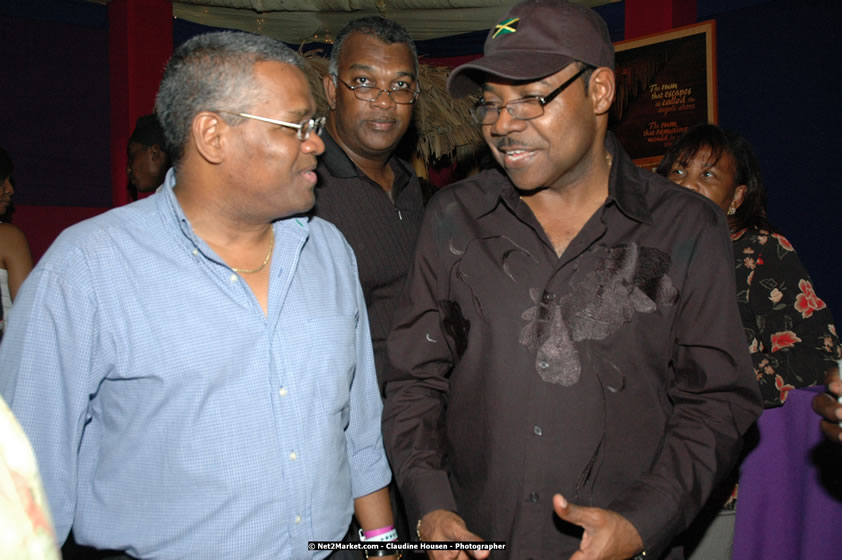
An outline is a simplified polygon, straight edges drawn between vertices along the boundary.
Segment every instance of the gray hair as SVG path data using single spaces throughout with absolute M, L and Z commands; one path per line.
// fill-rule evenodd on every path
M 397 44 L 405 44 L 410 51 L 414 62 L 414 69 L 417 79 L 418 71 L 418 59 L 415 43 L 406 29 L 398 23 L 392 20 L 378 16 L 367 16 L 350 21 L 339 31 L 332 46 L 328 72 L 334 76 L 334 83 L 336 83 L 336 77 L 343 44 L 345 40 L 351 33 L 355 32 L 365 35 L 372 36 L 386 45 Z
M 225 110 L 235 112 L 246 112 L 257 100 L 254 96 L 257 89 L 254 73 L 254 66 L 257 62 L 274 61 L 302 68 L 304 63 L 298 54 L 277 40 L 265 36 L 242 32 L 225 31 L 195 36 L 178 47 L 167 64 L 155 101 L 155 113 L 163 128 L 168 151 L 175 166 L 183 157 L 193 120 L 199 112 L 207 110 Z M 226 118 L 233 126 L 242 121 L 239 117 Z

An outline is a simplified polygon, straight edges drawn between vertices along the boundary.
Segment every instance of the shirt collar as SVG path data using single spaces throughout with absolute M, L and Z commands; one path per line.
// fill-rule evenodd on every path
M 324 166 L 330 175 L 337 178 L 359 178 L 372 182 L 369 178 L 358 168 L 331 136 L 326 129 L 321 136 L 326 149 L 319 159 L 319 164 Z M 389 160 L 389 164 L 395 173 L 395 178 L 393 186 L 393 197 L 409 183 L 412 176 L 412 172 L 408 164 L 396 156 L 392 155 Z
M 612 158 L 612 167 L 609 178 L 609 195 L 605 203 L 615 202 L 619 210 L 629 218 L 642 223 L 653 223 L 652 217 L 646 201 L 646 195 L 649 185 L 641 179 L 640 171 L 624 150 L 615 135 L 609 132 L 606 136 L 606 148 Z M 478 218 L 492 211 L 501 201 L 511 208 L 515 208 L 520 197 L 506 174 L 500 168 L 481 173 L 474 179 L 482 189 L 483 195 L 476 203 L 474 218 Z
M 175 169 L 171 167 L 166 173 L 164 182 L 156 193 L 158 206 L 162 216 L 165 216 L 168 221 L 177 226 L 185 237 L 190 241 L 192 245 L 198 247 L 202 245 L 199 238 L 194 233 L 188 219 L 186 217 L 183 210 L 174 193 L 173 188 L 176 184 L 176 180 Z
M 620 211 L 629 218 L 641 223 L 653 224 L 653 219 L 646 200 L 649 185 L 641 171 L 630 158 L 614 134 L 609 132 L 606 136 L 606 147 L 612 157 L 613 162 L 609 180 L 609 196 L 606 202 L 615 201 Z
M 339 178 L 352 178 L 361 175 L 357 167 L 339 146 L 326 129 L 321 136 L 325 146 L 324 152 L 319 158 L 319 163 L 325 167 L 331 176 Z

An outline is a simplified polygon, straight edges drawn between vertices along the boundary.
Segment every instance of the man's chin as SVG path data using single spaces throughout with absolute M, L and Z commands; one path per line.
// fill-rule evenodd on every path
M 522 170 L 516 170 L 504 169 L 518 193 L 522 196 L 528 196 L 537 193 L 546 188 L 542 181 L 538 180 Z
M 539 187 L 528 187 L 522 188 L 515 184 L 515 189 L 519 195 L 519 196 L 524 197 L 528 197 L 538 193 L 548 188 L 543 186 Z
M 362 144 L 365 149 L 372 153 L 383 154 L 390 154 L 396 149 L 402 138 L 403 134 L 396 135 L 394 130 L 387 133 L 375 132 L 371 131 L 360 139 Z
M 311 196 L 307 199 L 302 200 L 300 203 L 293 206 L 290 211 L 285 217 L 306 214 L 310 212 L 314 208 L 315 204 L 315 193 L 311 190 L 310 194 Z

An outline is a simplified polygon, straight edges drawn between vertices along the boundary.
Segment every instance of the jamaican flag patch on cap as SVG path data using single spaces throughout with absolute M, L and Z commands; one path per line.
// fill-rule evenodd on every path
M 495 26 L 495 30 L 491 38 L 496 38 L 499 36 L 516 32 L 520 18 L 509 18 L 502 21 Z

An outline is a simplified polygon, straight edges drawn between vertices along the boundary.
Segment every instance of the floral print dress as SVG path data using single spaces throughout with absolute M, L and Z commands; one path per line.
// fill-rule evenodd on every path
M 784 236 L 761 229 L 749 228 L 732 234 L 733 252 L 736 262 L 737 299 L 747 343 L 751 352 L 755 373 L 761 393 L 764 408 L 774 408 L 785 404 L 789 390 L 824 383 L 824 371 L 835 365 L 842 352 L 832 316 L 824 301 L 816 295 L 810 278 L 792 245 Z M 734 484 L 733 488 L 721 510 L 733 512 L 736 508 L 738 485 Z
M 736 260 L 737 298 L 747 341 L 752 355 L 754 367 L 765 408 L 777 407 L 785 403 L 789 390 L 815 385 L 823 382 L 825 370 L 835 365 L 841 354 L 838 337 L 831 314 L 824 301 L 816 295 L 810 278 L 790 242 L 781 235 L 760 229 L 746 229 L 732 235 L 734 256 Z

